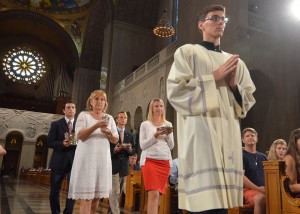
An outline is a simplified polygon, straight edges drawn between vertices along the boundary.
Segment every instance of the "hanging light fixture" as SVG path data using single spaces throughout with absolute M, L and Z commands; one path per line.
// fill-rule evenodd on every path
M 169 37 L 174 35 L 175 34 L 175 30 L 172 25 L 169 24 L 168 18 L 166 13 L 167 11 L 165 8 L 163 11 L 163 15 L 156 26 L 153 30 L 153 33 L 158 36 L 161 37 Z

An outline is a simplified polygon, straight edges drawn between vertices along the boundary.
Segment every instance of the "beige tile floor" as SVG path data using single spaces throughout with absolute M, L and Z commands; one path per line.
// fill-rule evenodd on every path
M 40 186 L 28 180 L 15 178 L 7 176 L 5 176 L 0 179 L 0 193 L 1 197 L 0 204 L 0 213 L 3 214 L 47 214 L 51 213 L 50 209 L 49 200 L 49 187 Z M 97 213 L 107 213 L 107 205 L 102 204 L 97 211 Z M 61 209 L 63 210 L 65 203 L 66 193 L 62 192 L 61 195 Z M 74 214 L 79 213 L 79 202 L 76 202 L 74 209 Z M 122 210 L 121 214 L 122 213 L 129 213 Z

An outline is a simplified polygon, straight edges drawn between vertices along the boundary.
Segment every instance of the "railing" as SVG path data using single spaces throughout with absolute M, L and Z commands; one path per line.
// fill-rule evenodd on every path
M 114 95 L 121 93 L 124 89 L 130 85 L 134 84 L 139 80 L 144 77 L 151 74 L 153 72 L 163 63 L 173 57 L 173 55 L 178 46 L 177 47 L 177 42 L 175 41 L 158 53 L 145 63 L 124 79 L 117 84 L 114 89 Z

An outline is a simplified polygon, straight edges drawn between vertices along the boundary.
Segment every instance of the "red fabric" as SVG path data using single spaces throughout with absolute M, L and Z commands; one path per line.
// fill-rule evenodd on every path
M 158 190 L 161 194 L 165 194 L 169 175 L 170 173 L 170 165 L 169 160 L 157 160 L 153 159 L 147 158 L 146 159 L 145 165 L 142 166 L 142 171 L 145 188 L 146 191 L 153 190 Z
M 254 199 L 256 195 L 261 194 L 262 194 L 261 192 L 257 191 L 244 188 L 243 191 L 243 195 L 245 199 L 245 204 L 250 205 L 252 207 L 254 207 Z

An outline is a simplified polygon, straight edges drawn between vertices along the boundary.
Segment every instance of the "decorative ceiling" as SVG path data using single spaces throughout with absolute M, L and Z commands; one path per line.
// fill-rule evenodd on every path
M 54 21 L 58 24 L 69 34 L 73 41 L 77 50 L 79 56 L 82 48 L 83 36 L 85 33 L 87 22 L 88 21 L 90 8 L 92 4 L 92 1 L 86 0 L 30 0 L 1 0 L 0 7 L 0 11 L 17 10 L 24 10 L 41 14 L 48 17 Z M 35 28 L 31 29 L 34 30 Z
M 75 49 L 71 46 L 75 46 L 77 58 L 80 58 L 81 67 L 96 70 L 100 70 L 101 66 L 104 30 L 108 23 L 113 20 L 118 20 L 142 27 L 152 29 L 155 25 L 161 13 L 159 9 L 163 1 L 159 0 L 66 0 L 0 0 L 0 36 L 5 36 L 10 37 L 14 35 L 23 35 L 28 37 L 37 38 L 53 46 L 60 51 L 61 55 L 67 55 L 68 50 Z M 66 56 L 70 60 L 74 60 L 74 56 Z M 50 19 L 57 24 L 57 26 L 49 21 Z M 70 38 L 73 44 L 70 44 Z
M 3 41 L 5 41 L 8 39 L 16 37 L 25 39 L 29 38 L 33 39 L 38 40 L 51 46 L 58 51 L 65 61 L 70 62 L 78 61 L 78 51 L 69 33 L 52 19 L 46 16 L 26 10 L 21 10 L 15 9 L 13 10 L 7 10 L 0 12 L 0 36 Z
M 124 22 L 152 30 L 155 25 L 157 24 L 158 18 L 161 14 L 162 10 L 160 11 L 159 9 L 163 1 L 161 0 L 98 0 L 93 2 L 93 5 L 90 10 L 89 21 L 86 31 L 82 51 L 80 57 L 80 63 L 82 67 L 95 70 L 101 70 L 102 51 L 104 35 L 103 33 L 105 28 L 110 21 L 115 20 Z
M 131 24 L 151 30 L 157 22 L 157 16 L 161 15 L 160 7 L 163 1 L 159 0 L 76 0 L 76 5 L 74 0 L 0 0 L 0 39 L 1 49 L 0 58 L 5 51 L 11 49 L 15 44 L 38 48 L 43 51 L 49 49 L 54 52 L 43 52 L 49 55 L 49 60 L 56 56 L 67 66 L 77 68 L 79 67 L 88 70 L 101 71 L 104 33 L 105 28 L 111 21 L 116 20 Z M 25 87 L 21 85 L 17 87 L 13 84 L 6 81 L 2 78 L 0 82 L 3 87 L 0 87 L 0 100 L 2 95 L 6 97 L 30 98 L 38 100 L 45 100 L 45 93 L 42 88 L 46 86 L 46 82 L 35 84 L 31 87 Z M 52 69 L 53 60 L 47 61 L 46 67 Z M 45 74 L 45 79 L 49 79 Z M 6 107 L 10 108 L 9 103 Z M 24 106 L 24 101 L 21 105 Z M 17 108 L 13 105 L 12 108 Z
M 0 32 L 3 35 L 12 35 L 22 33 L 29 36 L 40 38 L 44 41 L 53 44 L 63 52 L 65 51 L 61 35 L 58 35 L 57 30 L 53 30 L 50 23 L 50 29 L 47 29 L 49 25 L 45 23 L 39 24 L 40 20 L 37 15 L 32 15 L 36 17 L 29 21 L 21 15 L 21 11 L 37 13 L 47 17 L 51 19 L 64 29 L 72 40 L 77 50 L 77 55 L 80 59 L 82 67 L 97 70 L 101 68 L 102 51 L 103 43 L 103 33 L 106 26 L 113 19 L 125 22 L 145 28 L 152 29 L 157 22 L 158 18 L 161 14 L 159 7 L 162 2 L 161 0 L 71 0 L 0 0 L 0 12 L 13 11 L 17 10 L 18 16 L 14 15 L 6 19 L 4 23 L 0 23 Z M 21 25 L 25 27 L 20 28 Z
M 72 11 L 81 9 L 89 4 L 90 0 L 30 0 L 32 1 L 26 0 L 7 0 L 7 2 L 11 2 L 12 4 L 27 8 L 31 8 L 32 9 L 50 13 L 57 13 L 67 11 Z

